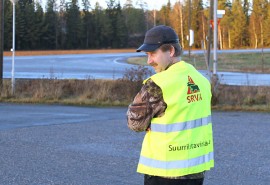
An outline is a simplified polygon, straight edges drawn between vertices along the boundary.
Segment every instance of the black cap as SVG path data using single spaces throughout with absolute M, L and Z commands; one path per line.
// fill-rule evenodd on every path
M 172 28 L 167 26 L 161 25 L 154 27 L 147 31 L 145 36 L 144 43 L 135 51 L 139 52 L 142 51 L 149 52 L 154 51 L 158 48 L 163 44 L 175 43 L 179 43 L 179 39 L 178 36 Z

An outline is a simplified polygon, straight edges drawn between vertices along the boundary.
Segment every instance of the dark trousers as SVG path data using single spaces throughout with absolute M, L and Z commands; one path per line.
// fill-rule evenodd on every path
M 144 178 L 144 185 L 203 185 L 203 182 L 204 178 L 198 179 L 172 179 L 164 178 L 156 176 L 145 175 Z

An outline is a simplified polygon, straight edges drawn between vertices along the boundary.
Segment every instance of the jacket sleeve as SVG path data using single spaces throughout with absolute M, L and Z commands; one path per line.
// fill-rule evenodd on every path
M 162 92 L 161 88 L 154 83 L 150 78 L 143 86 L 139 92 L 135 97 L 132 103 L 129 105 L 127 113 L 127 117 L 128 127 L 132 130 L 138 132 L 146 131 L 150 127 L 151 119 L 154 117 L 161 117 L 164 113 L 167 107 L 167 106 L 163 99 Z

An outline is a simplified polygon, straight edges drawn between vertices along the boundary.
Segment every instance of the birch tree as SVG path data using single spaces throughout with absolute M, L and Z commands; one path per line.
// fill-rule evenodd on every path
M 232 26 L 230 31 L 231 35 L 231 38 L 232 48 L 238 48 L 242 46 L 243 46 L 243 35 L 245 30 L 246 22 L 245 15 L 242 7 L 242 3 L 241 0 L 235 0 L 232 5 Z
M 171 26 L 174 28 L 180 39 L 181 46 L 184 48 L 184 33 L 183 20 L 184 22 L 183 15 L 183 6 L 180 2 L 180 1 L 176 3 L 175 4 L 173 7 L 171 15 L 170 13 L 170 18 Z
M 227 48 L 231 48 L 230 29 L 231 31 L 232 23 L 232 18 L 233 20 L 232 13 L 232 5 L 230 1 L 228 0 L 221 0 L 218 5 L 218 9 L 225 10 L 225 15 L 220 19 L 218 32 L 219 38 L 220 48 L 223 49 Z
M 265 44 L 268 48 L 270 45 L 270 25 L 269 27 L 270 23 L 270 6 L 268 3 L 267 10 L 267 16 L 264 23 L 265 27 L 264 25 L 265 40 Z
M 256 48 L 260 45 L 262 47 L 264 43 L 264 24 L 263 24 L 267 18 L 267 12 L 268 4 L 267 0 L 253 0 L 252 8 L 252 12 L 250 18 L 250 31 L 251 43 L 254 48 Z

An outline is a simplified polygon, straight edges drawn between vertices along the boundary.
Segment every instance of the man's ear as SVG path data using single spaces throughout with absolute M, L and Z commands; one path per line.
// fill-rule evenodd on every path
M 173 57 L 175 53 L 175 49 L 172 45 L 170 48 L 170 57 Z

